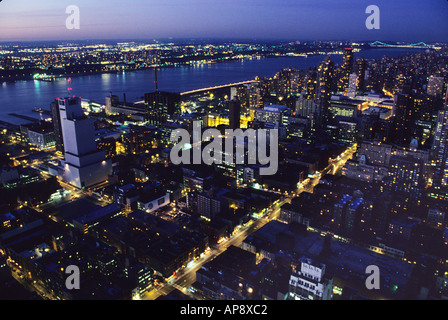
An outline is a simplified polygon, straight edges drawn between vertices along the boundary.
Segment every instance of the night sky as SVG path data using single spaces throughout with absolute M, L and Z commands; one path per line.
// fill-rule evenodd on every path
M 396 41 L 448 41 L 448 1 L 444 0 L 129 0 L 125 1 L 113 0 L 102 1 L 92 0 L 3 0 L 0 4 L 0 41 L 29 40 L 72 40 L 95 39 L 149 39 L 173 37 L 178 38 L 215 38 L 301 40 L 350 40 L 354 41 L 371 40 Z M 65 28 L 65 21 L 68 16 L 64 11 L 68 5 L 77 5 L 81 12 L 81 30 L 69 30 Z M 377 5 L 381 11 L 381 30 L 366 30 L 365 21 L 368 16 L 365 12 L 367 5 Z

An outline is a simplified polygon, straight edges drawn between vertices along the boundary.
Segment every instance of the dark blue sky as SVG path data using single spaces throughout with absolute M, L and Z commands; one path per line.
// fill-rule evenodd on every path
M 178 38 L 246 38 L 314 40 L 356 40 L 415 41 L 448 41 L 448 1 L 444 0 L 126 0 L 68 0 L 3 0 L 0 4 L 0 41 L 25 40 L 126 39 L 147 39 L 173 37 Z M 81 13 L 81 30 L 66 30 L 65 25 L 66 15 L 65 8 L 69 5 L 78 5 Z M 368 15 L 365 12 L 367 5 L 377 5 L 381 11 L 381 30 L 367 30 L 364 23 Z

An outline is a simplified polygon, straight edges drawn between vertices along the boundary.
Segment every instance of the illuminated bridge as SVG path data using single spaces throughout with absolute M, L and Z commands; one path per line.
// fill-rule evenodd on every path
M 439 49 L 441 48 L 434 45 L 429 45 L 423 42 L 421 42 L 414 44 L 388 44 L 378 41 L 374 41 L 376 42 L 370 43 L 370 46 L 375 47 L 382 47 L 401 48 L 407 48 L 426 49 L 430 48 L 433 49 Z
M 203 88 L 185 92 L 180 93 L 181 96 L 188 95 L 196 94 L 198 93 L 210 91 L 219 89 L 223 89 L 229 87 L 237 86 L 247 84 L 254 82 L 254 80 L 249 80 L 251 81 L 245 81 L 236 83 L 221 85 L 207 88 Z

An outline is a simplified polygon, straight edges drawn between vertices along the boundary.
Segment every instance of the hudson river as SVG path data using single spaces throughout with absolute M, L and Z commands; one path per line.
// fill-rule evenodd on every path
M 326 56 L 320 55 L 307 57 L 287 57 L 247 60 L 235 62 L 210 64 L 160 69 L 158 73 L 159 90 L 166 91 L 179 92 L 248 80 L 253 80 L 256 76 L 262 77 L 270 77 L 283 68 L 290 67 L 300 69 L 307 69 L 320 63 Z M 53 82 L 33 81 L 19 81 L 11 83 L 0 83 L 0 120 L 15 124 L 22 124 L 28 121 L 7 114 L 14 113 L 39 118 L 39 114 L 31 111 L 38 106 L 49 110 L 49 105 L 56 97 L 64 97 L 68 95 L 66 79 L 61 78 Z M 105 97 L 112 93 L 118 95 L 122 101 L 124 93 L 128 102 L 134 102 L 141 99 L 145 93 L 154 91 L 154 70 L 145 70 L 124 73 L 95 75 L 73 77 L 70 85 L 72 89 L 71 94 L 103 104 L 105 103 Z M 411 49 L 394 49 L 373 49 L 355 53 L 355 59 L 361 57 L 376 59 L 384 56 L 395 57 L 411 52 L 417 52 L 423 50 Z M 330 58 L 339 66 L 342 61 L 342 55 L 334 55 Z

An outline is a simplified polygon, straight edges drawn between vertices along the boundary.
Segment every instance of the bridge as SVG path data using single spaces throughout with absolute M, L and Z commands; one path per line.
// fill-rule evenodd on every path
M 370 46 L 375 47 L 381 47 L 400 48 L 406 48 L 425 49 L 434 49 L 438 50 L 441 49 L 441 48 L 434 45 L 430 45 L 423 42 L 421 42 L 413 44 L 389 44 L 378 41 L 374 41 L 376 42 L 370 43 Z
M 229 84 L 221 85 L 207 88 L 203 88 L 185 92 L 180 93 L 181 96 L 196 94 L 198 93 L 210 91 L 219 89 L 223 89 L 228 87 L 232 87 L 247 84 L 249 84 L 255 81 L 253 80 L 249 80 L 251 81 L 245 81 Z

